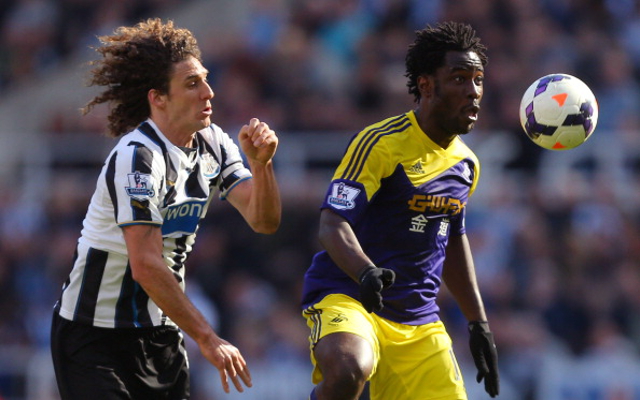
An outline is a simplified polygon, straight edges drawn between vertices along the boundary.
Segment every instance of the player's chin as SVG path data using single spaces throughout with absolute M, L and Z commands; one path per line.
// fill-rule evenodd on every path
M 465 134 L 470 132 L 474 128 L 477 118 L 469 115 L 466 115 L 455 121 L 455 127 L 454 131 L 458 134 Z
M 458 129 L 458 134 L 463 135 L 467 134 L 474 128 L 475 124 L 475 122 L 474 122 L 472 123 L 471 123 L 461 126 L 459 130 Z
M 200 130 L 201 129 L 207 127 L 211 124 L 211 118 L 208 116 L 204 117 L 206 118 L 199 119 Z

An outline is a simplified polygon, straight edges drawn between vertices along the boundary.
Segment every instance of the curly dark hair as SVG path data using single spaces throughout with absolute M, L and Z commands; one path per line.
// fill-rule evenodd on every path
M 106 90 L 95 97 L 82 108 L 83 115 L 89 113 L 94 106 L 103 103 L 108 103 L 111 107 L 108 119 L 108 136 L 117 137 L 131 130 L 150 116 L 150 108 L 147 98 L 148 90 L 155 89 L 164 94 L 168 93 L 170 78 L 174 65 L 192 56 L 201 61 L 201 53 L 194 36 L 189 30 L 175 27 L 171 20 L 164 23 L 158 18 L 145 20 L 132 27 L 123 26 L 116 29 L 113 34 L 98 37 L 102 45 L 94 49 L 102 55 L 102 59 L 90 62 L 93 67 L 88 86 L 105 86 Z
M 475 30 L 469 25 L 456 22 L 444 22 L 434 27 L 428 26 L 424 29 L 416 31 L 416 40 L 409 46 L 405 60 L 406 68 L 405 76 L 409 79 L 407 85 L 409 93 L 414 95 L 416 103 L 421 97 L 417 84 L 418 77 L 425 74 L 429 75 L 434 74 L 437 69 L 444 65 L 446 52 L 451 51 L 473 51 L 478 55 L 484 67 L 488 61 L 485 47 L 476 36 Z

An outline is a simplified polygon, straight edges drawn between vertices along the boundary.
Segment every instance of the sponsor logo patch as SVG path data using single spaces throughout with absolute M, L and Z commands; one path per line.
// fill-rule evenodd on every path
M 169 207 L 165 214 L 162 229 L 163 235 L 173 234 L 171 233 L 192 234 L 196 232 L 199 222 L 205 211 L 206 201 L 191 201 Z

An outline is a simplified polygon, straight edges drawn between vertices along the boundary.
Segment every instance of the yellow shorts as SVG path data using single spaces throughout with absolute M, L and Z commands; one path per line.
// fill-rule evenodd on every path
M 317 385 L 322 379 L 322 373 L 317 367 L 312 348 L 325 336 L 337 332 L 347 332 L 363 337 L 371 344 L 374 355 L 374 367 L 370 378 L 370 400 L 466 400 L 467 396 L 462 376 L 453 352 L 451 340 L 441 321 L 418 326 L 413 326 L 396 323 L 366 312 L 359 302 L 348 296 L 339 294 L 333 294 L 327 296 L 318 303 L 304 310 L 303 314 L 311 331 L 309 338 L 313 365 L 312 382 Z

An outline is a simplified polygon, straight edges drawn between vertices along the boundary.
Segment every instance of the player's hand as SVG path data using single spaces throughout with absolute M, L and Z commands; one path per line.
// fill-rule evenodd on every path
M 498 360 L 497 351 L 493 336 L 486 321 L 472 321 L 468 326 L 470 334 L 470 338 L 469 342 L 472 356 L 478 372 L 476 379 L 479 384 L 484 378 L 485 390 L 492 398 L 499 394 L 499 383 Z
M 395 272 L 392 270 L 384 268 L 378 268 L 373 266 L 369 266 L 361 272 L 359 277 L 360 287 L 360 301 L 367 312 L 380 311 L 383 307 L 381 291 L 385 288 L 389 287 L 395 282 Z
M 278 138 L 273 130 L 269 128 L 268 124 L 262 122 L 256 118 L 252 118 L 248 125 L 244 125 L 240 130 L 238 137 L 242 150 L 249 160 L 255 161 L 260 163 L 265 164 L 271 160 L 275 154 L 278 143 Z
M 242 393 L 244 390 L 241 381 L 248 387 L 252 387 L 251 376 L 249 370 L 245 361 L 239 350 L 234 346 L 225 340 L 215 336 L 214 338 L 200 345 L 200 349 L 205 358 L 215 366 L 218 370 L 223 388 L 226 393 L 230 392 L 229 378 L 232 381 L 237 391 Z

